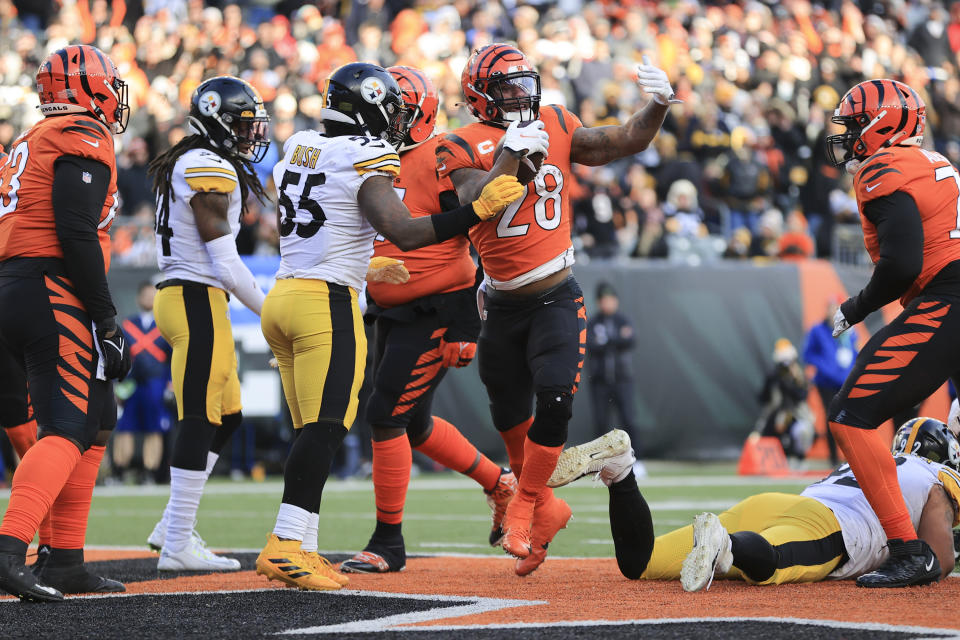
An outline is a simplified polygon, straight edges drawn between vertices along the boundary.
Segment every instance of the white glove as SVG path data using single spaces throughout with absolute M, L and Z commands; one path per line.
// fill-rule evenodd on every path
M 654 100 L 661 105 L 676 104 L 682 104 L 682 100 L 676 99 L 668 78 L 665 72 L 657 67 L 651 65 L 648 56 L 642 55 L 643 64 L 637 65 L 636 69 L 638 86 L 645 92 L 651 94 Z
M 521 153 L 525 156 L 540 153 L 546 156 L 548 151 L 549 143 L 549 135 L 545 130 L 545 124 L 539 120 L 521 122 L 512 122 L 507 129 L 503 139 L 503 147 L 517 153 Z
M 834 326 L 832 334 L 834 338 L 838 337 L 851 327 L 850 323 L 846 319 L 841 309 L 838 309 L 834 317 Z

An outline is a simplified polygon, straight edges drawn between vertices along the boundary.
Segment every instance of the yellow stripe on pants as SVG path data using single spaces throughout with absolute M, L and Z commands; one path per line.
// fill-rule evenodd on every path
M 221 416 L 238 413 L 242 409 L 240 385 L 237 372 L 237 360 L 226 294 L 222 289 L 200 284 L 166 286 L 158 291 L 154 301 L 154 316 L 162 336 L 172 346 L 171 373 L 179 420 L 189 417 L 205 419 L 216 426 L 222 423 Z
M 263 333 L 277 360 L 286 399 L 296 429 L 307 424 L 320 421 L 341 423 L 349 430 L 357 415 L 360 388 L 363 381 L 367 348 L 363 322 L 357 301 L 357 292 L 351 288 L 313 279 L 280 279 L 265 299 L 261 319 Z
M 799 495 L 778 493 L 765 493 L 747 498 L 718 516 L 728 533 L 743 531 L 755 531 L 775 547 L 789 543 L 820 540 L 840 531 L 840 526 L 830 509 L 814 499 Z M 653 554 L 642 579 L 679 579 L 682 562 L 693 548 L 693 526 L 689 525 L 656 538 Z M 838 565 L 842 559 L 840 555 L 812 565 L 796 565 L 778 568 L 771 577 L 760 584 L 781 584 L 799 582 L 815 582 L 825 579 Z M 751 581 L 734 567 L 725 577 Z

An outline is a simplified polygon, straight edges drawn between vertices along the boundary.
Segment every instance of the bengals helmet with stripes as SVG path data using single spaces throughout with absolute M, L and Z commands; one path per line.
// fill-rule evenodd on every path
M 895 435 L 892 450 L 894 454 L 914 454 L 927 459 L 950 467 L 956 470 L 960 470 L 960 443 L 954 435 L 943 422 L 929 417 L 918 417 L 904 423 L 897 431 Z
M 918 146 L 922 143 L 925 121 L 925 104 L 918 94 L 906 84 L 889 79 L 863 81 L 849 90 L 841 100 L 831 120 L 845 127 L 845 132 L 827 137 L 827 152 L 831 162 L 839 167 L 852 160 L 864 160 L 883 148 L 897 145 Z
M 506 44 L 497 43 L 485 46 L 473 53 L 462 72 L 461 85 L 468 104 L 476 117 L 483 121 L 497 124 L 538 119 L 541 88 L 539 75 L 521 51 Z
M 122 133 L 126 127 L 130 111 L 128 100 L 127 84 L 119 78 L 116 67 L 110 58 L 98 48 L 87 45 L 71 45 L 53 52 L 39 67 L 36 77 L 41 112 L 45 117 L 71 113 L 89 112 L 104 123 L 116 134 Z
M 420 69 L 404 66 L 394 66 L 387 69 L 397 82 L 406 108 L 405 135 L 402 147 L 408 147 L 421 143 L 430 138 L 434 131 L 439 103 L 437 90 L 427 76 Z

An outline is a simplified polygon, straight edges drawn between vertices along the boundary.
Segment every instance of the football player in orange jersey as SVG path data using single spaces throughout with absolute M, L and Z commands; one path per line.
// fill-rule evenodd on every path
M 491 44 L 473 53 L 462 72 L 462 90 L 478 122 L 449 133 L 436 147 L 439 177 L 451 179 L 462 203 L 496 175 L 514 174 L 525 156 L 543 153 L 546 157 L 525 196 L 506 209 L 497 223 L 470 232 L 470 239 L 478 250 L 485 275 L 485 319 L 478 343 L 479 372 L 490 399 L 493 422 L 506 443 L 511 468 L 519 479 L 519 490 L 505 514 L 503 548 L 518 559 L 515 571 L 522 576 L 536 569 L 545 559 L 547 545 L 559 529 L 566 526 L 572 511 L 545 486 L 564 444 L 585 351 L 586 317 L 581 290 L 572 275 L 573 254 L 570 191 L 564 184 L 573 162 L 597 166 L 644 150 L 656 135 L 675 96 L 665 73 L 647 62 L 638 66 L 638 85 L 654 98 L 623 125 L 587 128 L 571 113 L 557 104 L 540 108 L 540 77 L 522 52 L 506 44 Z M 504 151 L 494 161 L 495 151 L 501 138 Z
M 125 86 L 111 60 L 94 46 L 68 46 L 51 54 L 36 73 L 42 120 L 14 141 L 6 162 L 0 169 L 0 340 L 25 369 L 38 426 L 38 441 L 27 451 L 14 477 L 10 500 L 0 528 L 0 589 L 24 599 L 43 601 L 62 600 L 61 592 L 37 580 L 24 565 L 26 548 L 49 509 L 53 520 L 53 546 L 59 553 L 47 561 L 72 567 L 92 579 L 82 568 L 83 541 L 92 490 L 109 432 L 101 427 L 115 422 L 116 412 L 110 380 L 123 378 L 130 369 L 130 350 L 117 324 L 106 276 L 110 252 L 109 228 L 117 208 L 116 166 L 112 135 L 124 131 L 129 111 Z
M 925 120 L 925 105 L 917 93 L 904 83 L 886 79 L 861 82 L 845 94 L 832 119 L 846 130 L 827 139 L 829 160 L 853 174 L 866 247 L 876 266 L 867 287 L 841 305 L 834 319 L 834 337 L 898 297 L 905 310 L 870 339 L 828 411 L 829 426 L 886 533 L 890 557 L 881 567 L 858 578 L 859 587 L 898 587 L 933 582 L 940 578 L 939 561 L 925 540 L 919 540 L 897 481 L 897 471 L 887 445 L 876 430 L 881 423 L 926 398 L 951 377 L 960 381 L 960 233 L 960 174 L 941 154 L 921 149 Z
M 363 551 L 341 564 L 342 571 L 370 573 L 403 570 L 406 558 L 401 526 L 412 461 L 411 447 L 449 468 L 470 476 L 481 485 L 494 512 L 490 543 L 499 544 L 502 517 L 516 490 L 516 479 L 509 470 L 503 470 L 476 449 L 452 423 L 431 414 L 432 397 L 449 367 L 463 367 L 471 363 L 481 325 L 475 307 L 475 266 L 470 256 L 467 235 L 460 235 L 442 243 L 406 252 L 379 235 L 374 244 L 374 259 L 402 260 L 410 278 L 404 284 L 391 284 L 369 274 L 367 290 L 376 305 L 367 310 L 376 316 L 374 389 L 367 406 L 367 418 L 373 429 L 373 476 L 377 510 L 376 529 Z M 393 185 L 414 218 L 460 206 L 449 180 L 437 177 L 434 129 L 439 100 L 433 84 L 422 71 L 406 66 L 387 69 L 398 82 L 408 113 L 404 140 L 400 147 L 401 170 Z

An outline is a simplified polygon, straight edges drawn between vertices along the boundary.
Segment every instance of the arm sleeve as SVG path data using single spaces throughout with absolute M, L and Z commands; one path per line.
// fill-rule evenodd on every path
M 96 160 L 74 156 L 62 156 L 55 161 L 52 194 L 52 202 L 57 236 L 63 252 L 66 272 L 87 312 L 95 323 L 117 315 L 111 298 L 105 272 L 104 258 L 98 236 L 98 225 L 109 187 L 111 172 L 109 167 Z
M 909 288 L 922 271 L 924 242 L 922 220 L 915 202 L 908 193 L 897 191 L 870 201 L 863 205 L 864 216 L 876 227 L 880 254 L 870 281 L 859 294 L 843 303 L 842 308 L 843 314 L 851 325 L 862 321 L 867 315 L 902 296 Z
M 217 276 L 223 286 L 237 297 L 242 303 L 259 316 L 265 296 L 257 283 L 255 278 L 248 268 L 239 257 L 234 238 L 230 235 L 224 235 L 206 243 L 206 248 Z

